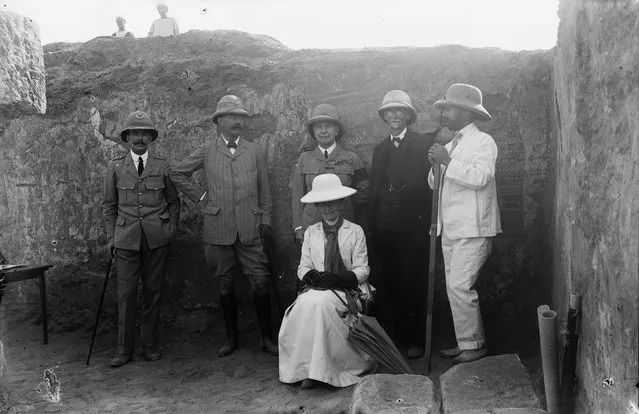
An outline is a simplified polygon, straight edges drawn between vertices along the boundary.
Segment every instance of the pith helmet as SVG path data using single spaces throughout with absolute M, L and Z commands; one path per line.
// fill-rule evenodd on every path
M 401 90 L 390 90 L 384 97 L 381 105 L 378 111 L 379 116 L 384 119 L 383 115 L 383 111 L 387 109 L 394 108 L 401 108 L 410 110 L 411 116 L 407 122 L 407 126 L 415 122 L 417 115 L 417 111 L 413 106 L 410 98 L 408 94 Z
M 342 124 L 339 119 L 339 114 L 336 108 L 329 104 L 318 104 L 313 110 L 310 118 L 307 123 L 307 128 L 310 135 L 315 138 L 313 131 L 312 125 L 317 122 L 324 121 L 329 121 L 335 123 L 339 127 L 339 131 L 336 136 L 336 140 L 342 137 L 344 128 Z
M 340 178 L 334 174 L 322 174 L 317 176 L 313 179 L 312 186 L 312 190 L 299 200 L 303 203 L 316 203 L 332 201 L 342 199 L 350 196 L 358 192 L 355 189 L 342 185 Z
M 127 118 L 124 124 L 124 128 L 122 130 L 120 134 L 121 138 L 124 142 L 127 142 L 127 131 L 136 130 L 147 130 L 151 132 L 153 136 L 152 141 L 158 138 L 158 132 L 155 128 L 151 119 L 150 115 L 142 111 L 138 111 L 132 112 Z
M 240 98 L 234 95 L 224 95 L 220 100 L 217 105 L 216 110 L 212 117 L 213 122 L 217 125 L 217 117 L 227 114 L 236 114 L 246 116 L 250 114 L 244 107 L 242 102 Z
M 491 120 L 491 116 L 482 104 L 482 93 L 477 87 L 467 84 L 457 83 L 450 86 L 447 91 L 445 98 L 441 99 L 434 103 L 435 107 L 442 110 L 449 106 L 452 106 L 472 111 L 479 120 L 486 121 Z

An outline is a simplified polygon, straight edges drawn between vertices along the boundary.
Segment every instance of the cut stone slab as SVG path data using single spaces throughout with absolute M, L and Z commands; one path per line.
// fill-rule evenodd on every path
M 37 114 L 44 114 L 46 110 L 46 93 L 45 70 L 42 45 L 40 41 L 38 25 L 28 18 L 12 12 L 0 11 L 0 118 L 15 118 L 22 115 Z
M 474 362 L 461 364 L 453 367 L 440 377 L 443 409 L 444 414 L 474 414 L 487 413 L 518 414 L 543 412 L 535 393 L 527 371 L 516 354 L 503 355 L 487 357 Z
M 416 414 L 439 413 L 439 407 L 435 399 L 432 382 L 428 377 L 419 375 L 409 375 L 375 374 L 367 377 L 357 385 L 353 393 L 351 414 L 377 414 L 381 413 L 392 414 Z

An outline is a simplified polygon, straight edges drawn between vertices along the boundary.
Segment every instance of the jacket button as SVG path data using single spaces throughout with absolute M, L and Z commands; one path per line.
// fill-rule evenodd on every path
M 140 217 L 139 216 L 139 220 L 142 220 L 144 218 Z
M 142 193 L 140 191 L 139 195 L 142 196 Z
M 142 208 L 142 205 L 139 205 L 139 208 Z

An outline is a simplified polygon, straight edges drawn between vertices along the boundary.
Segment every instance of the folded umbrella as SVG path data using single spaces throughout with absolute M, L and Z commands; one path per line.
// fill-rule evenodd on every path
M 375 318 L 371 316 L 364 315 L 359 312 L 355 311 L 332 289 L 331 290 L 346 307 L 350 313 L 354 316 L 354 320 L 349 327 L 348 342 L 356 348 L 368 354 L 379 363 L 385 366 L 394 374 L 412 374 L 412 371 L 401 354 L 397 349 L 390 338 Z

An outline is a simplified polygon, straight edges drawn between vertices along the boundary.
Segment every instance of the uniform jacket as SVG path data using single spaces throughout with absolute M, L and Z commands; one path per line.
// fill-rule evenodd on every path
M 153 249 L 169 243 L 169 237 L 178 226 L 180 209 L 180 201 L 177 189 L 169 178 L 170 170 L 170 165 L 166 160 L 153 156 L 149 156 L 142 175 L 139 176 L 129 151 L 127 154 L 113 160 L 109 164 L 104 182 L 104 192 L 102 205 L 108 238 L 113 239 L 115 248 L 134 250 L 140 250 L 141 230 L 143 229 L 150 248 Z
M 438 235 L 441 234 L 442 225 L 446 227 L 447 238 L 456 239 L 478 237 L 491 237 L 502 232 L 500 214 L 497 202 L 495 179 L 495 166 L 498 153 L 497 147 L 491 136 L 479 130 L 475 125 L 471 124 L 464 132 L 453 152 L 448 166 L 442 166 L 443 179 L 440 191 L 440 201 L 438 229 Z M 431 169 L 428 179 L 429 185 L 433 188 L 433 174 Z M 451 142 L 445 145 L 450 154 Z
M 303 204 L 299 200 L 312 189 L 312 181 L 318 174 L 331 173 L 338 175 L 343 185 L 356 189 L 358 192 L 351 197 L 354 214 L 348 209 L 344 212 L 345 216 L 350 218 L 356 215 L 364 208 L 369 197 L 369 183 L 368 174 L 362 161 L 356 153 L 345 150 L 338 143 L 327 159 L 317 145 L 315 149 L 301 154 L 296 165 L 291 181 L 293 225 L 294 228 L 301 227 L 305 229 L 310 225 L 316 223 L 320 220 L 320 214 L 313 203 Z
M 368 259 L 366 239 L 363 229 L 359 226 L 345 219 L 338 232 L 338 244 L 343 262 L 347 270 L 354 272 L 358 280 L 362 292 L 367 293 L 362 285 L 367 282 L 368 277 L 370 273 L 370 268 L 368 264 Z M 324 271 L 325 249 L 326 240 L 321 221 L 308 227 L 305 232 L 302 248 L 301 258 L 297 273 L 300 281 L 307 272 L 314 269 L 320 272 Z
M 234 155 L 230 152 L 221 136 L 202 146 L 174 168 L 171 173 L 171 178 L 181 192 L 197 203 L 205 192 L 201 189 L 195 186 L 190 178 L 194 171 L 203 168 L 205 173 L 207 192 L 203 201 L 204 225 L 203 239 L 205 243 L 221 245 L 232 245 L 239 238 L 241 243 L 250 245 L 260 243 L 259 224 L 270 224 L 272 204 L 266 165 L 258 145 L 241 138 Z
M 407 191 L 411 192 L 408 198 L 412 201 L 408 214 L 414 223 L 416 229 L 420 227 L 426 229 L 430 224 L 432 191 L 427 184 L 427 178 L 430 165 L 428 158 L 428 152 L 434 141 L 432 134 L 420 134 L 408 129 L 405 134 L 401 144 L 404 148 L 406 166 L 413 181 L 407 184 Z M 375 230 L 377 203 L 380 191 L 387 191 L 382 186 L 389 162 L 389 153 L 394 145 L 390 140 L 390 136 L 387 136 L 374 148 L 371 167 L 371 198 L 368 210 L 370 228 Z

